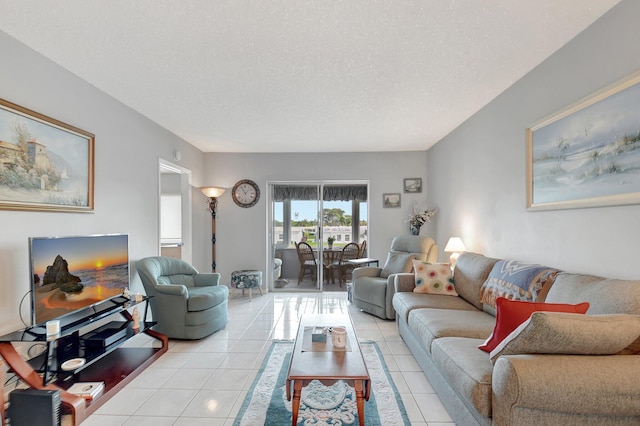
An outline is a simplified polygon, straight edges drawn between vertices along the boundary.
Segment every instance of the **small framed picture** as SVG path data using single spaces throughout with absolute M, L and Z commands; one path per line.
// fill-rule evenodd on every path
M 386 208 L 399 208 L 401 205 L 401 194 L 399 193 L 384 193 L 383 196 L 383 207 Z
M 404 193 L 421 193 L 422 191 L 422 178 L 404 178 Z

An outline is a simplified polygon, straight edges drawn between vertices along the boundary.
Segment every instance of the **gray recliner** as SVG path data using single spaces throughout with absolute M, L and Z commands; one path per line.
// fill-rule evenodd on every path
M 149 300 L 154 320 L 158 322 L 152 329 L 171 338 L 182 339 L 199 339 L 207 336 L 225 327 L 227 320 L 227 313 L 229 289 L 223 285 L 219 285 L 220 273 L 200 273 L 188 263 L 178 259 L 158 256 L 140 259 L 137 263 L 137 269 L 146 292 L 150 296 L 154 296 Z
M 396 314 L 392 304 L 395 274 L 411 272 L 413 268 L 412 259 L 427 261 L 431 263 L 437 263 L 438 247 L 434 240 L 429 237 L 408 235 L 406 236 L 397 236 L 393 239 L 387 259 L 383 267 L 366 267 L 358 268 L 353 271 L 353 303 L 360 309 L 384 319 L 395 319 Z

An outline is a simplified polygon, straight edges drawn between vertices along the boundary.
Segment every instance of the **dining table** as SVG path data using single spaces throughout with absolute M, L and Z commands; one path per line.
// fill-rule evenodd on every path
M 323 259 L 324 269 L 328 275 L 326 278 L 328 283 L 335 284 L 335 276 L 334 272 L 336 268 L 334 266 L 334 262 L 338 262 L 340 255 L 342 251 L 342 247 L 339 248 L 335 247 L 330 248 L 328 247 L 324 247 L 322 252 L 323 254 Z

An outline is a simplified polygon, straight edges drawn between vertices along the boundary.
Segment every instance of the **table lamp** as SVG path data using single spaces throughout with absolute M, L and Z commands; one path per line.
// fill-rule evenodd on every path
M 466 248 L 460 237 L 451 237 L 449 240 L 443 252 L 450 253 L 450 260 L 451 268 L 453 269 L 458 258 L 461 252 L 466 251 Z

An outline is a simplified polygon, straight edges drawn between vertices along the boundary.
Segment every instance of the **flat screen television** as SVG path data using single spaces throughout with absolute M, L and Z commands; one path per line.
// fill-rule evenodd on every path
M 60 319 L 63 326 L 71 321 L 64 321 L 73 314 L 121 295 L 129 286 L 129 247 L 127 234 L 108 234 L 100 235 L 58 237 L 29 237 L 29 252 L 31 281 L 32 323 L 35 327 L 53 319 Z

